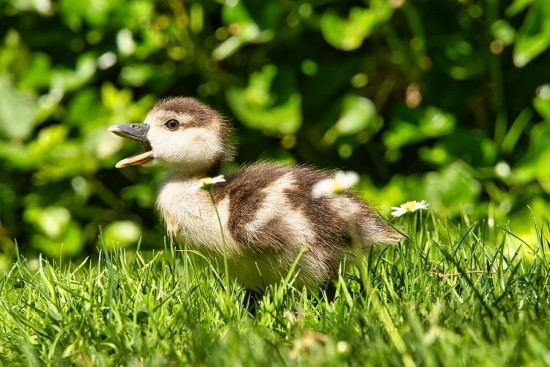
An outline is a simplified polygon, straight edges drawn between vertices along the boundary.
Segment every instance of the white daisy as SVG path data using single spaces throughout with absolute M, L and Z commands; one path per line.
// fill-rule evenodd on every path
M 219 183 L 226 182 L 226 181 L 223 175 L 218 175 L 220 176 L 212 177 L 206 177 L 201 179 L 198 186 L 198 189 L 210 190 L 213 185 Z
M 429 204 L 424 200 L 423 200 L 419 202 L 415 201 L 409 201 L 403 204 L 402 204 L 398 207 L 392 207 L 393 210 L 391 214 L 395 217 L 399 217 L 407 213 L 412 213 L 418 210 L 423 210 L 428 209 Z
M 319 198 L 324 196 L 337 195 L 342 193 L 356 184 L 359 180 L 359 175 L 355 172 L 351 171 L 347 172 L 340 171 L 335 174 L 334 178 L 329 178 L 321 180 L 314 184 L 312 188 L 312 198 Z

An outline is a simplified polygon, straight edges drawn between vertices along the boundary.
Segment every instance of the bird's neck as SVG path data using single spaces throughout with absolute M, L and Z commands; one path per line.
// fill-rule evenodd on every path
M 214 177 L 220 174 L 222 163 L 222 159 L 216 160 L 213 164 L 207 167 L 192 167 L 188 166 L 174 167 L 169 167 L 169 178 L 171 179 L 183 181 L 186 180 L 199 179 L 207 177 Z
M 206 170 L 195 171 L 190 171 L 183 169 L 171 169 L 168 178 L 169 181 L 185 181 L 205 178 L 206 177 L 214 177 L 220 174 L 220 167 L 216 166 Z

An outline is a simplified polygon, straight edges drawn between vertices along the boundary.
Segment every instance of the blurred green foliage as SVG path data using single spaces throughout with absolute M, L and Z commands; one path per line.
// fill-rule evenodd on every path
M 550 2 L 545 0 L 486 1 L 466 0 L 451 1 L 405 0 L 338 1 L 314 0 L 295 1 L 69 0 L 7 0 L 0 3 L 0 267 L 13 256 L 15 239 L 26 254 L 42 252 L 50 256 L 76 256 L 94 249 L 100 225 L 109 244 L 134 245 L 143 236 L 142 246 L 162 245 L 162 229 L 153 212 L 154 190 L 164 173 L 147 167 L 114 170 L 114 162 L 140 148 L 105 131 L 113 123 L 141 121 L 157 98 L 170 95 L 196 96 L 234 119 L 240 143 L 239 163 L 263 159 L 308 162 L 323 167 L 352 169 L 362 174 L 361 188 L 365 198 L 387 213 L 387 209 L 404 201 L 426 199 L 439 215 L 452 218 L 463 214 L 488 219 L 491 226 L 510 223 L 516 234 L 529 236 L 533 215 L 539 220 L 549 220 L 550 168 Z

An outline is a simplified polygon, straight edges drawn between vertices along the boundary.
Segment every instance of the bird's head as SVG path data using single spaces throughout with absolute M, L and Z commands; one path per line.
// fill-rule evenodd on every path
M 146 152 L 123 159 L 116 164 L 117 168 L 144 164 L 149 162 L 159 165 L 186 176 L 196 176 L 208 174 L 218 169 L 221 163 L 233 158 L 234 151 L 230 143 L 231 128 L 226 120 L 221 115 L 211 108 L 192 98 L 175 97 L 161 100 L 153 107 L 147 115 L 144 123 L 124 124 L 111 125 L 108 130 L 120 136 L 141 142 Z

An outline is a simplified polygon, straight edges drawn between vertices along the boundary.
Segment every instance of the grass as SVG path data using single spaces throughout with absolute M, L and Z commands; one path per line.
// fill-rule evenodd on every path
M 537 228 L 538 242 L 525 244 L 505 229 L 491 228 L 482 223 L 469 225 L 441 221 L 431 216 L 406 218 L 411 239 L 398 247 L 368 251 L 360 269 L 351 268 L 337 280 L 335 299 L 330 303 L 323 292 L 314 294 L 292 288 L 292 277 L 260 296 L 252 313 L 247 305 L 245 293 L 233 283 L 227 292 L 225 278 L 193 252 L 168 248 L 161 252 L 147 253 L 119 250 L 107 252 L 104 247 L 95 259 L 76 264 L 19 259 L 8 274 L 0 276 L 0 365 L 158 366 L 199 365 L 255 366 L 268 365 L 330 366 L 351 365 L 394 366 L 410 365 L 444 366 L 546 366 L 550 364 L 550 273 L 548 227 Z

